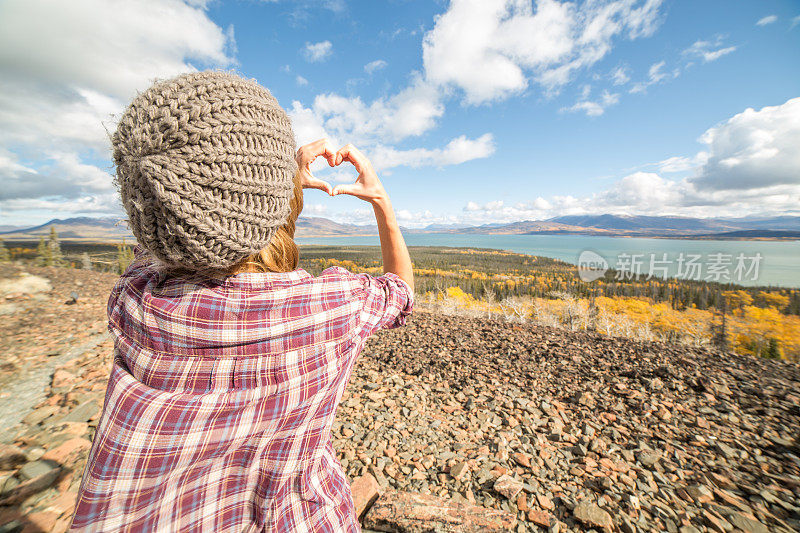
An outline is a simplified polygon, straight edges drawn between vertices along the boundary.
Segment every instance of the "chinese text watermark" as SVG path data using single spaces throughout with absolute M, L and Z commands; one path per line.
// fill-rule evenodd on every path
M 581 280 L 589 282 L 599 279 L 611 268 L 615 271 L 614 280 L 649 280 L 655 277 L 664 279 L 671 277 L 686 280 L 716 282 L 721 283 L 751 281 L 757 281 L 763 257 L 759 252 L 751 255 L 727 253 L 694 254 L 681 252 L 676 254 L 658 253 L 621 253 L 617 255 L 616 264 L 610 265 L 600 254 L 587 250 L 581 253 L 578 259 L 578 273 Z

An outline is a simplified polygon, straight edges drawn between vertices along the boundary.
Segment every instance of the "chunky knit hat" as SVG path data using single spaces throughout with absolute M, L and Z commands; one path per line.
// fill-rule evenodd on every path
M 288 220 L 297 164 L 295 158 L 295 142 L 289 117 L 269 91 L 255 82 L 228 73 L 208 71 L 183 75 L 157 83 L 134 99 L 122 117 L 112 139 L 114 160 L 117 167 L 117 183 L 131 229 L 138 241 L 166 266 L 192 270 L 225 269 L 266 246 L 278 228 Z

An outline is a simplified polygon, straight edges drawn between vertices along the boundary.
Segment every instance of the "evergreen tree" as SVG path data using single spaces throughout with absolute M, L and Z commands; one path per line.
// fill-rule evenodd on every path
M 726 315 L 727 307 L 724 297 L 721 301 L 721 322 L 718 324 L 712 324 L 712 343 L 720 349 L 720 350 L 727 351 L 728 347 L 727 338 L 727 328 Z
M 134 258 L 134 254 L 131 248 L 125 244 L 124 238 L 123 243 L 118 245 L 117 262 L 118 273 L 123 274 Z
M 37 249 L 37 257 L 36 261 L 38 266 L 48 266 L 52 263 L 52 259 L 51 250 L 46 241 L 44 236 L 41 236 Z
M 63 255 L 61 251 L 60 244 L 56 230 L 54 224 L 50 230 L 50 235 L 48 243 L 48 246 L 50 250 L 50 265 L 57 266 L 62 266 L 64 262 Z
M 703 310 L 708 308 L 708 304 L 707 293 L 704 291 L 699 291 L 696 296 L 694 304 L 695 303 L 697 308 Z
M 777 339 L 773 337 L 770 337 L 768 342 L 768 346 L 766 351 L 764 355 L 766 358 L 773 359 L 780 359 L 780 354 L 779 343 Z
M 0 262 L 3 262 L 10 261 L 11 257 L 9 252 L 4 243 L 3 239 L 0 239 Z

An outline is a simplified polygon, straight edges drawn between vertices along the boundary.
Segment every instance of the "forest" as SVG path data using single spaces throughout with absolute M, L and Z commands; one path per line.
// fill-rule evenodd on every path
M 800 290 L 771 287 L 755 287 L 677 279 L 618 279 L 616 271 L 610 270 L 600 279 L 588 283 L 579 279 L 575 265 L 549 258 L 490 249 L 437 247 L 409 247 L 414 267 L 417 303 L 447 312 L 502 316 L 509 320 L 532 321 L 555 327 L 596 330 L 608 334 L 651 340 L 709 345 L 763 357 L 800 360 Z M 121 273 L 133 258 L 132 247 L 127 244 L 101 244 L 60 241 L 53 231 L 48 239 L 37 242 L 0 242 L 0 260 L 20 260 L 42 265 L 59 265 Z M 380 247 L 375 246 L 330 246 L 300 245 L 300 266 L 315 276 L 332 265 L 379 276 L 382 272 Z
M 709 345 L 763 357 L 800 360 L 800 290 L 769 287 L 747 287 L 730 284 L 655 278 L 648 280 L 618 279 L 615 270 L 609 270 L 604 277 L 592 282 L 584 282 L 578 277 L 575 265 L 548 258 L 495 250 L 434 247 L 409 247 L 414 266 L 417 300 L 451 312 L 499 314 L 511 320 L 531 320 L 549 326 L 595 330 L 608 334 L 651 340 Z M 381 273 L 380 249 L 376 247 L 347 247 L 307 246 L 301 248 L 301 264 L 314 275 L 333 265 L 377 275 Z

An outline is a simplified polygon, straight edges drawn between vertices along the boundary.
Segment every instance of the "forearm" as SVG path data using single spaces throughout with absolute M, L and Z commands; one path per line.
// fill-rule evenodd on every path
M 384 272 L 391 272 L 397 275 L 407 283 L 414 290 L 413 268 L 409 253 L 395 216 L 391 203 L 388 197 L 371 201 L 376 219 L 380 239 Z

